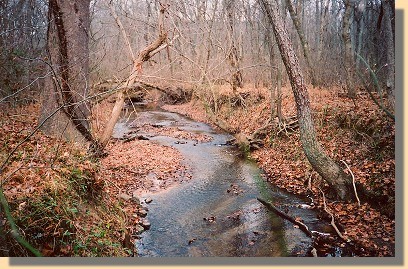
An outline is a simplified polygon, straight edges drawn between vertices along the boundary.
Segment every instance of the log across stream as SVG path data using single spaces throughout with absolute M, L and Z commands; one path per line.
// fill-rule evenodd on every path
M 148 197 L 152 199 L 152 203 L 146 204 L 148 211 L 147 218 L 151 225 L 150 229 L 142 233 L 136 245 L 139 256 L 167 257 L 184 256 L 215 256 L 219 257 L 242 256 L 261 256 L 265 257 L 286 256 L 309 256 L 312 240 L 290 222 L 281 218 L 269 210 L 257 200 L 257 197 L 272 202 L 276 205 L 286 209 L 290 215 L 301 219 L 310 230 L 323 231 L 328 224 L 320 221 L 314 211 L 303 206 L 307 201 L 279 190 L 264 180 L 262 172 L 254 162 L 242 158 L 236 148 L 225 144 L 232 136 L 217 132 L 205 124 L 193 121 L 176 113 L 159 110 L 137 112 L 136 118 L 125 117 L 116 125 L 114 135 L 118 138 L 135 131 L 129 123 L 151 124 L 155 126 L 176 127 L 181 130 L 213 137 L 210 142 L 200 142 L 146 133 L 137 133 L 157 143 L 174 147 L 184 155 L 186 165 L 191 168 L 192 178 L 164 191 L 153 193 L 145 193 L 141 200 Z

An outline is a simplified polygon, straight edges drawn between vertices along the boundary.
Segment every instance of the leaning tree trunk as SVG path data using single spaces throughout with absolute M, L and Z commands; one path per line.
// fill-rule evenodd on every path
M 117 94 L 116 101 L 111 113 L 110 119 L 108 121 L 100 138 L 92 146 L 94 153 L 98 154 L 102 153 L 108 142 L 113 132 L 114 127 L 120 116 L 125 100 L 126 90 L 135 83 L 142 69 L 142 64 L 147 61 L 157 53 L 166 48 L 170 43 L 164 44 L 167 38 L 167 34 L 164 28 L 164 17 L 166 9 L 165 5 L 160 5 L 158 21 L 159 34 L 157 38 L 145 48 L 141 50 L 136 58 L 134 54 L 126 32 L 123 26 L 112 5 L 110 4 L 111 13 L 114 17 L 121 31 L 133 62 L 133 67 L 130 75 L 122 85 L 122 89 Z
M 88 118 L 90 114 L 89 104 L 86 100 L 88 93 L 88 80 L 89 66 L 88 34 L 90 25 L 89 8 L 90 0 L 77 0 L 73 1 L 53 0 L 49 0 L 48 22 L 49 20 L 47 46 L 50 66 L 53 75 L 46 78 L 45 86 L 42 95 L 42 108 L 40 117 L 40 121 L 45 121 L 43 127 L 43 131 L 49 134 L 56 135 L 63 135 L 66 139 L 83 143 L 92 142 L 93 138 L 89 130 L 89 125 Z
M 329 158 L 317 140 L 312 118 L 308 93 L 302 74 L 298 60 L 291 43 L 288 33 L 284 27 L 283 22 L 279 14 L 277 3 L 273 0 L 268 4 L 267 0 L 258 0 L 263 7 L 273 29 L 277 42 L 288 76 L 290 80 L 295 99 L 297 109 L 297 113 L 300 129 L 300 138 L 304 152 L 311 165 L 322 177 L 326 181 L 333 187 L 338 197 L 342 199 L 350 199 L 350 193 L 349 191 L 351 180 L 335 162 Z

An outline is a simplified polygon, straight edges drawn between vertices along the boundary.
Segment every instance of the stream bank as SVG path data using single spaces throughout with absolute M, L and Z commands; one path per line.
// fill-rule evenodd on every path
M 189 167 L 184 170 L 189 176 L 168 187 L 157 190 L 148 189 L 138 192 L 139 200 L 145 202 L 147 198 L 149 203 L 142 203 L 148 211 L 146 217 L 150 228 L 137 236 L 136 247 L 138 256 L 194 256 L 222 256 L 310 256 L 312 241 L 295 226 L 272 213 L 257 201 L 257 197 L 271 201 L 302 221 L 312 230 L 328 231 L 328 224 L 321 221 L 307 203 L 310 202 L 278 189 L 265 180 L 265 176 L 252 160 L 243 159 L 235 147 L 226 144 L 233 136 L 216 131 L 204 123 L 196 122 L 178 114 L 160 110 L 141 110 L 134 116 L 126 116 L 115 126 L 114 138 L 130 140 L 144 138 L 148 143 L 175 149 L 183 156 L 182 166 Z M 338 249 L 326 250 L 321 255 L 342 255 L 342 251 Z M 147 177 L 151 180 L 163 182 L 167 179 L 158 180 L 156 176 L 149 173 Z
M 359 206 L 357 202 L 340 202 L 326 198 L 326 206 L 333 214 L 343 234 L 353 242 L 357 256 L 395 256 L 395 125 L 374 105 L 368 95 L 361 94 L 354 100 L 336 95 L 337 89 L 320 89 L 309 87 L 309 93 L 318 140 L 330 157 L 340 163 L 346 173 L 350 173 L 343 161 L 347 163 L 357 182 L 369 190 L 377 194 L 378 200 L 364 201 Z M 327 194 L 330 188 L 311 167 L 304 155 L 297 130 L 280 131 L 276 127 L 268 130 L 261 148 L 251 152 L 251 156 L 266 173 L 268 181 L 282 189 L 300 196 L 310 195 L 314 200 L 317 211 L 324 211 L 323 197 L 320 188 Z M 230 132 L 239 136 L 248 137 L 269 122 L 271 110 L 270 91 L 264 88 L 253 88 L 249 85 L 239 90 L 245 98 L 245 106 L 236 106 L 231 101 L 234 95 L 230 89 L 216 88 L 218 109 L 217 117 Z M 212 105 L 193 97 L 192 101 L 183 104 L 162 106 L 167 110 L 177 112 L 199 121 L 212 123 L 206 112 Z M 291 119 L 296 116 L 295 102 L 290 87 L 283 87 L 282 92 L 282 111 L 284 119 Z M 341 248 L 345 243 L 340 241 L 333 244 Z

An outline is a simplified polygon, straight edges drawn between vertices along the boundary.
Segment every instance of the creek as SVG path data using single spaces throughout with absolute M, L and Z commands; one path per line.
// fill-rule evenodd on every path
M 306 256 L 311 246 L 311 239 L 291 223 L 269 211 L 255 198 L 259 197 L 278 205 L 287 205 L 288 214 L 299 218 L 312 230 L 322 231 L 325 225 L 317 217 L 314 211 L 304 206 L 308 201 L 278 189 L 266 181 L 262 172 L 253 161 L 243 158 L 238 150 L 226 143 L 233 136 L 216 131 L 204 123 L 196 122 L 178 114 L 157 109 L 138 111 L 137 117 L 125 116 L 115 127 L 114 136 L 120 137 L 135 130 L 130 121 L 157 126 L 172 127 L 197 134 L 205 134 L 213 139 L 209 142 L 201 142 L 179 139 L 167 136 L 141 133 L 155 143 L 175 147 L 184 157 L 184 162 L 190 169 L 192 178 L 160 192 L 147 193 L 142 199 L 151 198 L 152 202 L 144 205 L 148 208 L 147 218 L 151 225 L 150 229 L 142 233 L 136 244 L 138 256 L 161 257 L 193 256 L 191 257 L 208 256 L 226 257 L 235 256 L 261 256 L 265 257 L 288 256 Z

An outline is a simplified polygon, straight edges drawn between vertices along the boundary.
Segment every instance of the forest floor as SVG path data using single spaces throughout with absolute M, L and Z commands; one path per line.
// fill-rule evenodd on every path
M 333 215 L 343 236 L 351 240 L 358 248 L 358 255 L 367 256 L 395 256 L 395 219 L 394 215 L 395 201 L 395 124 L 381 112 L 367 94 L 359 93 L 355 100 L 338 95 L 339 89 L 318 89 L 310 88 L 309 92 L 314 121 L 319 140 L 330 157 L 340 164 L 346 173 L 351 174 L 343 162 L 348 164 L 357 182 L 376 195 L 378 201 L 361 201 L 360 207 L 357 202 L 346 203 L 328 199 L 328 185 L 324 183 L 318 174 L 313 171 L 302 150 L 298 129 L 283 131 L 275 127 L 269 130 L 261 148 L 252 151 L 250 155 L 266 173 L 268 181 L 292 193 L 311 196 L 318 211 L 325 212 L 322 191 L 326 194 L 326 207 Z M 248 137 L 271 120 L 270 93 L 265 89 L 256 89 L 244 88 L 240 92 L 244 102 L 237 103 L 237 99 L 228 88 L 222 88 L 219 92 L 217 102 L 219 111 L 215 121 L 225 129 L 234 134 L 238 141 Z M 178 105 L 164 105 L 164 109 L 183 114 L 195 120 L 214 124 L 214 116 L 208 117 L 206 111 L 209 106 L 194 98 L 189 103 Z M 296 117 L 296 109 L 292 91 L 285 87 L 282 92 L 282 112 L 285 119 Z M 271 121 L 276 123 L 276 118 Z

